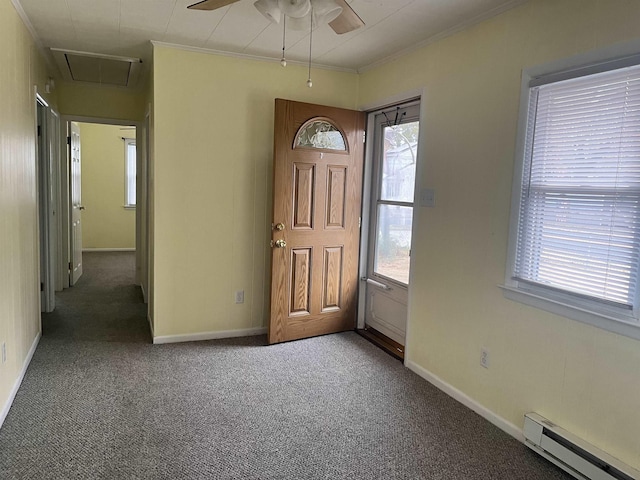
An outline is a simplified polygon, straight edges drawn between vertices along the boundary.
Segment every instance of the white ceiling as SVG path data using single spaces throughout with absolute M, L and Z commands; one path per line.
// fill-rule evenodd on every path
M 151 54 L 150 40 L 255 56 L 280 58 L 282 45 L 282 26 L 270 24 L 253 6 L 254 0 L 242 0 L 214 11 L 187 10 L 187 6 L 197 0 L 12 0 L 26 16 L 41 45 L 47 49 L 52 47 L 65 49 L 142 58 L 148 66 Z M 326 25 L 319 26 L 313 33 L 313 64 L 356 70 L 375 64 L 397 53 L 451 33 L 495 15 L 522 3 L 527 0 L 347 0 L 366 24 L 364 28 L 342 35 L 337 35 Z M 287 31 L 287 55 L 288 60 L 307 61 L 309 48 L 309 32 Z

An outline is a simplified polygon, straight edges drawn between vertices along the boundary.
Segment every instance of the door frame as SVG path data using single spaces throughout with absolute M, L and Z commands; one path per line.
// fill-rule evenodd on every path
M 361 214 L 362 222 L 360 246 L 358 300 L 357 315 L 357 329 L 364 329 L 365 323 L 366 295 L 366 282 L 368 265 L 367 261 L 369 257 L 369 233 L 372 202 L 371 193 L 374 171 L 373 157 L 375 148 L 372 139 L 375 126 L 375 114 L 386 109 L 400 104 L 416 101 L 420 101 L 420 111 L 419 118 L 421 131 L 425 130 L 428 95 L 425 87 L 404 92 L 384 98 L 377 102 L 363 105 L 358 108 L 367 113 L 365 155 L 363 185 L 362 210 Z M 404 362 L 405 366 L 411 361 L 410 350 L 412 327 L 412 298 L 415 293 L 413 288 L 416 269 L 416 255 L 413 254 L 416 250 L 414 239 L 417 238 L 418 217 L 420 212 L 420 198 L 421 192 L 425 187 L 424 181 L 427 161 L 426 156 L 426 135 L 419 135 L 417 150 L 417 159 L 414 193 L 414 204 L 412 222 L 412 253 L 410 260 L 410 269 L 408 293 L 407 318 L 404 351 Z
M 57 142 L 59 126 L 59 116 L 35 88 L 34 92 L 35 116 L 36 189 L 37 198 L 39 269 L 39 279 L 41 295 L 40 312 L 52 312 L 55 307 L 55 293 L 57 281 L 57 220 L 56 215 L 59 190 L 56 176 L 54 172 L 58 161 Z
M 151 114 L 149 107 L 145 113 L 142 130 L 140 136 L 144 138 L 144 142 L 140 146 L 140 155 L 137 155 L 136 191 L 138 191 L 136 209 L 140 208 L 144 215 L 136 215 L 136 250 L 137 282 L 142 288 L 143 299 L 146 304 L 149 300 L 148 296 L 149 282 L 149 257 L 143 253 L 150 251 L 149 242 L 149 211 L 148 207 L 149 189 L 149 157 L 150 153 L 149 149 L 150 139 L 150 120 Z M 138 129 L 136 129 L 136 137 L 138 137 Z
M 144 166 L 137 171 L 146 176 L 147 168 L 147 159 L 143 152 L 147 150 L 146 137 L 143 133 L 145 121 L 72 115 L 62 115 L 59 120 L 64 128 L 60 128 L 60 139 L 61 151 L 64 150 L 64 161 L 60 162 L 61 189 L 60 195 L 62 210 L 66 215 L 59 215 L 61 235 L 60 252 L 58 256 L 58 268 L 67 273 L 64 288 L 69 287 L 69 263 L 71 259 L 71 226 L 70 217 L 71 213 L 70 176 L 70 153 L 67 141 L 69 134 L 69 122 L 104 124 L 102 125 L 134 126 L 136 130 L 136 144 L 145 146 L 136 150 L 136 162 L 138 167 Z M 141 283 L 139 274 L 143 263 L 141 259 L 144 255 L 148 262 L 149 253 L 147 249 L 148 239 L 143 239 L 143 235 L 148 236 L 148 231 L 142 231 L 141 225 L 146 224 L 148 213 L 148 192 L 137 189 L 138 195 L 136 210 L 136 285 Z M 137 187 L 142 182 L 146 184 L 146 178 L 137 178 Z M 145 195 L 144 202 L 139 201 L 140 195 Z

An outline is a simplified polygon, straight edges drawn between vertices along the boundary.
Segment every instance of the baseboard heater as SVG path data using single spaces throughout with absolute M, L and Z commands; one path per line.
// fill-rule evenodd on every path
M 640 480 L 640 472 L 627 465 L 549 421 L 545 418 L 535 413 L 527 413 L 525 417 L 524 433 L 526 445 L 539 454 L 580 480 Z

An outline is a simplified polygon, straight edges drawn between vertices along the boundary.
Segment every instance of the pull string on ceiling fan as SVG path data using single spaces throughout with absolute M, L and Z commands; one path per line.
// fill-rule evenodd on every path
M 328 23 L 334 20 L 342 13 L 343 9 L 335 0 L 257 0 L 254 4 L 255 8 L 273 23 L 278 24 L 282 19 L 283 25 L 283 35 L 282 56 L 280 62 L 284 68 L 287 64 L 285 55 L 286 43 L 286 38 L 287 18 L 289 18 L 289 26 L 294 30 L 302 30 L 309 24 L 309 42 L 308 75 L 307 86 L 311 88 L 313 84 L 311 77 L 312 51 L 313 39 L 313 31 L 319 24 Z
M 308 76 L 307 85 L 310 89 L 313 85 L 313 83 L 311 77 L 311 69 L 312 49 L 313 27 L 313 6 L 312 9 L 312 13 L 310 23 L 309 46 L 309 53 Z
M 310 23 L 309 74 L 307 85 L 312 87 L 311 74 L 311 62 L 313 29 L 325 23 L 338 35 L 346 34 L 364 26 L 364 22 L 347 2 L 347 0 L 256 0 L 254 4 L 255 8 L 272 23 L 278 24 L 283 20 L 283 41 L 282 56 L 280 62 L 284 68 L 287 64 L 285 56 L 286 42 L 286 30 L 287 26 L 293 30 L 305 30 Z M 201 0 L 186 7 L 189 9 L 211 11 L 234 4 L 241 0 Z
M 283 36 L 282 53 L 282 57 L 280 62 L 282 67 L 286 67 L 287 66 L 287 62 L 285 56 L 286 36 L 286 17 L 284 17 L 283 20 Z

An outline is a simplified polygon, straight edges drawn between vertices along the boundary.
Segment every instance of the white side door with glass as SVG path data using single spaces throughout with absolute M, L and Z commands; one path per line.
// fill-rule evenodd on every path
M 413 209 L 419 127 L 419 103 L 415 102 L 375 114 L 373 138 L 373 172 L 371 193 L 367 268 L 365 296 L 366 300 L 364 317 L 366 328 L 372 328 L 405 346 Z

